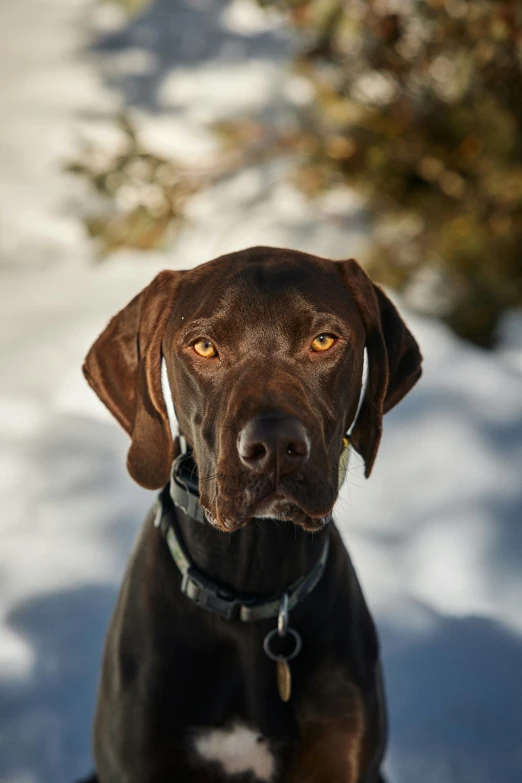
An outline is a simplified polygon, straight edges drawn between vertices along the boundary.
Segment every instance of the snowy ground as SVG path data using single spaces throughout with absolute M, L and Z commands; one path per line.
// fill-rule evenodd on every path
M 74 150 L 79 133 L 108 134 L 109 120 L 122 101 L 137 106 L 148 134 L 160 145 L 194 156 L 209 147 L 201 123 L 224 111 L 258 105 L 277 107 L 302 97 L 302 85 L 281 78 L 281 63 L 290 44 L 276 25 L 238 5 L 161 0 L 138 22 L 119 35 L 117 15 L 107 6 L 101 11 L 89 0 L 13 0 L 0 5 L 0 293 L 1 297 L 0 482 L 0 780 L 4 783 L 67 783 L 90 769 L 89 734 L 102 639 L 131 544 L 152 495 L 134 485 L 125 471 L 126 438 L 85 385 L 80 372 L 81 359 L 106 320 L 163 266 L 188 267 L 228 250 L 259 243 L 283 244 L 338 257 L 355 255 L 364 238 L 364 226 L 354 206 L 318 224 L 314 210 L 277 180 L 281 172 L 273 168 L 250 171 L 195 202 L 190 221 L 171 257 L 143 259 L 125 255 L 105 266 L 95 266 L 73 210 L 84 194 L 76 182 L 60 173 L 60 160 Z M 438 324 L 409 317 L 426 358 L 424 379 L 406 401 L 387 417 L 382 449 L 370 483 L 356 469 L 344 489 L 337 516 L 381 630 L 391 724 L 388 766 L 390 783 L 520 783 L 522 772 L 522 346 L 492 355 L 459 343 Z M 93 28 L 105 30 L 104 45 L 96 52 L 89 48 Z

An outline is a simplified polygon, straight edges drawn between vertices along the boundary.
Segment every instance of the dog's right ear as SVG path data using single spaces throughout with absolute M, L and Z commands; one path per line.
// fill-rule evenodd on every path
M 141 485 L 150 489 L 158 489 L 166 483 L 174 456 L 174 446 L 161 386 L 161 348 L 163 336 L 183 273 L 179 271 L 163 271 L 122 310 L 113 318 L 89 351 L 83 367 L 85 377 L 98 396 L 130 436 L 132 441 L 128 454 L 127 465 L 130 475 Z
M 422 357 L 418 344 L 391 301 L 381 289 L 373 283 L 355 260 L 339 262 L 345 284 L 358 308 L 366 333 L 365 346 L 367 350 L 369 366 L 368 384 L 350 440 L 355 449 L 364 458 L 366 478 L 370 475 L 376 456 L 381 436 L 383 415 L 393 408 L 411 389 L 421 376 Z

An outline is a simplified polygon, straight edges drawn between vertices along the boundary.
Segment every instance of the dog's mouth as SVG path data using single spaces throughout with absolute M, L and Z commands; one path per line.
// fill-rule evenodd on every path
M 315 530 L 321 528 L 330 521 L 332 513 L 331 509 L 325 513 L 318 514 L 304 508 L 301 504 L 296 501 L 292 495 L 285 491 L 278 490 L 261 499 L 255 506 L 253 516 L 255 518 L 268 518 L 297 523 L 310 530 Z
M 249 504 L 240 515 L 220 514 L 217 508 L 215 513 L 203 505 L 206 518 L 211 525 L 222 531 L 232 532 L 246 525 L 256 519 L 271 519 L 284 522 L 290 522 L 297 525 L 310 532 L 318 531 L 331 521 L 333 504 L 325 510 L 318 511 L 308 508 L 288 491 L 282 489 L 278 489 Z

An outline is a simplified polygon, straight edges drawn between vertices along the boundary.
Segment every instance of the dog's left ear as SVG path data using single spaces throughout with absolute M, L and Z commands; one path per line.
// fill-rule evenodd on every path
M 89 351 L 83 367 L 84 374 L 91 387 L 131 437 L 132 442 L 128 453 L 127 466 L 130 474 L 140 485 L 155 490 L 166 483 L 174 456 L 174 446 L 161 386 L 161 350 L 162 340 L 183 272 L 175 271 L 163 271 L 122 310 L 113 318 Z
M 340 262 L 345 283 L 357 306 L 366 331 L 366 347 L 368 355 L 369 371 L 366 391 L 356 423 L 351 435 L 351 443 L 365 461 L 365 476 L 370 475 L 377 453 L 382 432 L 382 417 L 398 403 L 411 389 L 421 376 L 422 356 L 416 341 L 390 300 L 382 290 L 373 283 L 355 260 Z

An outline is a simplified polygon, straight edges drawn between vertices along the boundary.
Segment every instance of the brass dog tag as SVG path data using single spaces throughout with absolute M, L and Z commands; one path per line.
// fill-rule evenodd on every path
M 286 659 L 284 658 L 279 658 L 276 662 L 277 688 L 281 699 L 285 703 L 290 700 L 291 692 L 291 675 L 290 668 Z

